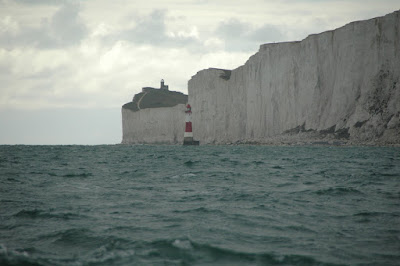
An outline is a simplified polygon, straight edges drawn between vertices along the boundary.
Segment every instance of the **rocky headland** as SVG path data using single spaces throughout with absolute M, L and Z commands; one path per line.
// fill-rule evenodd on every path
M 148 87 L 143 88 L 141 93 L 136 94 L 133 98 L 131 102 L 127 103 L 122 106 L 122 125 L 123 133 L 122 144 L 174 144 L 183 143 L 183 134 L 185 122 L 185 105 L 188 100 L 188 96 L 180 92 L 170 90 L 163 88 L 163 82 L 160 89 Z
M 312 35 L 301 41 L 260 45 L 260 50 L 243 65 L 233 70 L 212 68 L 200 71 L 188 81 L 188 103 L 192 106 L 193 136 L 203 144 L 259 144 L 282 145 L 304 144 L 331 145 L 400 145 L 400 10 L 384 16 L 363 21 L 353 22 L 334 30 Z M 183 137 L 185 102 L 187 98 L 176 101 L 156 93 L 173 93 L 163 89 L 143 88 L 143 92 L 135 96 L 133 101 L 122 106 L 123 138 L 122 143 L 182 143 Z M 154 98 L 149 98 L 155 90 Z
M 212 68 L 200 71 L 190 79 L 188 84 L 189 102 L 193 108 L 194 136 L 203 144 L 255 143 L 260 144 L 322 144 L 341 145 L 345 144 L 368 145 L 400 145 L 400 11 L 385 16 L 364 21 L 353 22 L 335 30 L 309 36 L 302 41 L 261 45 L 259 51 L 242 66 L 232 71 Z

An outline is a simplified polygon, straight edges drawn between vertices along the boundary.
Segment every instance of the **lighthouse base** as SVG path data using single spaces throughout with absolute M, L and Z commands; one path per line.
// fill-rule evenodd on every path
M 199 141 L 189 141 L 191 142 L 187 141 L 188 142 L 185 141 L 184 140 L 183 145 L 199 145 Z
M 199 145 L 199 141 L 197 141 L 193 140 L 193 137 L 184 137 L 184 140 L 183 145 Z

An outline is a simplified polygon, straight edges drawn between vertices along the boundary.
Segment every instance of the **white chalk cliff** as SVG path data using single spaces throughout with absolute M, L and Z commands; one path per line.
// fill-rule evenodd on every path
M 126 108 L 122 108 L 122 117 L 123 135 L 122 144 L 179 144 L 183 143 L 183 137 L 185 126 L 185 116 L 186 104 L 179 104 L 172 107 L 150 108 L 142 109 L 138 111 L 133 111 Z
M 201 144 L 214 143 L 284 143 L 322 140 L 366 144 L 400 144 L 400 11 L 385 16 L 364 21 L 353 22 L 335 30 L 309 36 L 302 41 L 261 45 L 259 51 L 242 66 L 233 70 L 209 69 L 200 71 L 188 81 L 189 102 L 192 107 L 194 136 Z M 176 139 L 180 138 L 183 133 L 178 129 Z
M 142 91 L 134 96 L 131 102 L 127 103 L 122 106 L 122 124 L 123 134 L 122 143 L 127 144 L 174 144 L 183 143 L 183 134 L 185 126 L 185 114 L 187 99 L 187 95 L 180 92 L 173 91 L 169 91 L 168 86 L 164 84 L 164 80 L 161 80 L 160 89 L 148 87 L 142 88 Z

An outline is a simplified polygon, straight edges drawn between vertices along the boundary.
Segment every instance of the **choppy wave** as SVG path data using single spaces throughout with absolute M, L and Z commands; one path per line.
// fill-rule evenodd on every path
M 324 189 L 316 191 L 316 194 L 321 195 L 333 195 L 338 196 L 343 195 L 341 196 L 352 194 L 362 194 L 362 192 L 356 189 L 349 187 L 334 187 L 336 188 L 332 188 Z
M 231 249 L 200 243 L 184 238 L 185 239 L 165 240 L 161 240 L 144 244 L 144 249 L 147 249 L 148 254 L 165 262 L 173 264 L 190 265 L 194 264 L 207 265 L 335 265 L 333 264 L 328 264 L 315 260 L 311 256 L 297 255 L 279 255 L 271 253 L 257 253 L 236 251 Z
M 0 265 L 399 265 L 400 211 L 398 207 L 400 196 L 400 148 L 340 147 L 277 147 L 255 146 L 201 146 L 194 148 L 176 146 L 0 146 Z
M 325 263 L 317 260 L 311 256 L 295 254 L 287 255 L 282 255 L 271 253 L 256 253 L 236 251 L 221 247 L 197 243 L 187 239 L 170 239 L 147 242 L 137 243 L 134 248 L 127 248 L 117 242 L 113 242 L 99 246 L 82 258 L 48 258 L 40 256 L 32 256 L 26 251 L 8 251 L 4 245 L 0 247 L 0 264 L 3 265 L 108 265 L 150 265 L 252 265 L 339 265 L 341 264 Z
M 79 214 L 70 212 L 66 212 L 62 213 L 58 212 L 44 211 L 36 209 L 32 209 L 34 210 L 22 210 L 13 215 L 14 217 L 19 218 L 41 219 L 60 219 L 64 220 L 77 219 L 81 219 L 86 217 L 81 214 Z

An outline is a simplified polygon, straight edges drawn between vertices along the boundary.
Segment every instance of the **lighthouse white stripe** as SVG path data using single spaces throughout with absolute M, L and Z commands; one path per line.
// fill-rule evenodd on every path
M 184 137 L 193 137 L 193 133 L 191 132 L 184 132 Z

